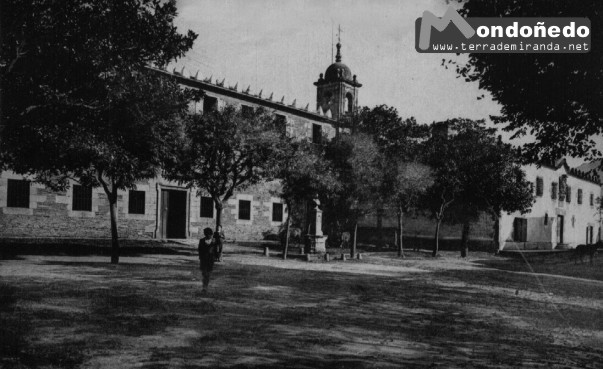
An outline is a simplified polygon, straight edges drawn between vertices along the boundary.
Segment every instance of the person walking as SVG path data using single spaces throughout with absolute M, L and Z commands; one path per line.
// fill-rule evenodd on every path
M 211 273 L 212 272 L 215 259 L 216 251 L 221 243 L 220 237 L 213 237 L 214 234 L 211 228 L 205 228 L 203 232 L 205 237 L 199 240 L 198 251 L 200 263 L 200 268 L 202 275 L 202 280 L 203 286 L 202 293 L 207 294 L 208 287 Z

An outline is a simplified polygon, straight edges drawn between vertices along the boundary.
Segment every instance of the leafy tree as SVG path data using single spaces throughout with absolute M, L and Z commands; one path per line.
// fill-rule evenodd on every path
M 212 197 L 216 210 L 216 231 L 221 224 L 221 217 L 224 204 L 233 196 L 234 192 L 266 180 L 271 180 L 277 176 L 274 168 L 278 168 L 277 163 L 286 148 L 283 144 L 283 137 L 276 129 L 273 117 L 260 108 L 248 116 L 231 105 L 223 109 L 190 116 L 186 123 L 185 133 L 174 151 L 173 161 L 166 166 L 164 173 L 165 177 L 183 184 L 190 188 L 196 188 L 198 197 L 205 191 Z
M 291 220 L 292 215 L 298 204 L 304 204 L 318 196 L 324 199 L 339 189 L 340 185 L 332 170 L 328 161 L 324 160 L 324 146 L 310 143 L 306 140 L 297 140 L 286 138 L 287 143 L 277 164 L 277 177 L 281 182 L 281 187 L 278 195 L 285 200 L 288 210 L 285 233 L 285 246 L 282 258 L 287 258 Z
M 525 174 L 520 165 L 517 153 L 509 144 L 504 144 L 494 136 L 494 130 L 485 128 L 483 121 L 475 121 L 464 119 L 453 119 L 442 124 L 450 131 L 445 134 L 436 134 L 427 142 L 430 162 L 435 171 L 435 182 L 430 191 L 427 202 L 432 210 L 437 221 L 433 255 L 437 255 L 438 247 L 439 226 L 446 212 L 452 213 L 451 220 L 460 222 L 463 226 L 461 255 L 466 257 L 471 224 L 484 211 L 492 216 L 497 224 L 502 212 L 528 211 L 533 202 L 531 185 L 525 178 Z M 499 239 L 496 233 L 497 225 L 495 231 L 495 239 Z
M 376 193 L 379 201 L 374 202 L 376 206 L 382 207 L 393 202 L 398 218 L 398 255 L 403 257 L 403 217 L 405 213 L 416 207 L 419 196 L 426 188 L 430 182 L 428 169 L 419 163 L 420 144 L 427 136 L 429 132 L 426 126 L 418 125 L 414 118 L 404 119 L 400 118 L 396 109 L 385 105 L 381 105 L 370 109 L 365 107 L 360 111 L 358 129 L 363 132 L 372 136 L 379 148 L 383 163 L 379 166 L 383 171 L 381 178 L 383 180 Z M 379 217 L 383 214 L 377 208 L 378 224 L 378 232 L 381 240 L 384 238 Z
M 196 35 L 190 30 L 186 36 L 178 33 L 173 23 L 176 12 L 175 1 L 141 0 L 110 1 L 2 0 L 0 75 L 0 117 L 3 126 L 1 147 L 4 165 L 18 173 L 34 175 L 35 180 L 55 189 L 67 189 L 70 178 L 86 186 L 103 187 L 110 205 L 112 245 L 111 263 L 119 263 L 119 246 L 117 228 L 117 191 L 135 187 L 136 181 L 155 177 L 169 147 L 179 134 L 179 122 L 186 111 L 188 102 L 196 94 L 181 89 L 175 82 L 148 68 L 151 63 L 160 67 L 181 56 L 191 47 Z
M 412 162 L 408 161 L 402 161 L 397 163 L 397 167 L 395 173 L 395 180 L 391 189 L 394 203 L 396 207 L 398 235 L 397 239 L 398 256 L 404 257 L 403 246 L 403 222 L 405 214 L 419 207 L 421 197 L 432 184 L 433 180 L 431 170 L 428 166 L 417 161 Z
M 505 130 L 516 132 L 514 136 L 533 135 L 536 141 L 524 145 L 524 152 L 532 162 L 552 161 L 563 156 L 598 158 L 603 154 L 596 148 L 594 138 L 603 134 L 603 107 L 600 103 L 603 93 L 603 51 L 597 45 L 603 44 L 603 29 L 596 24 L 603 11 L 603 2 L 596 0 L 564 1 L 537 0 L 531 1 L 500 0 L 470 0 L 464 2 L 462 14 L 473 17 L 588 17 L 592 20 L 590 52 L 582 54 L 535 53 L 515 54 L 494 54 L 480 53 L 470 54 L 467 65 L 457 65 L 457 72 L 468 81 L 478 81 L 481 88 L 490 92 L 495 100 L 502 105 L 502 116 L 496 120 L 505 124 Z
M 384 171 L 382 167 L 384 162 L 383 157 L 378 147 L 369 135 L 358 133 L 353 135 L 341 134 L 329 143 L 326 150 L 326 157 L 330 162 L 335 171 L 337 180 L 342 186 L 326 200 L 325 216 L 331 223 L 331 228 L 338 228 L 342 225 L 353 229 L 353 240 L 350 253 L 353 259 L 356 255 L 357 224 L 360 217 L 375 210 L 370 204 L 379 200 L 379 191 L 384 180 L 383 175 Z

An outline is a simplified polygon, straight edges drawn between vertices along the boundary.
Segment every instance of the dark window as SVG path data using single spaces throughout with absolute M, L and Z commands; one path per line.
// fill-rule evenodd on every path
M 577 202 L 578 204 L 582 204 L 583 200 L 583 194 L 582 189 L 578 189 L 577 192 Z
M 238 218 L 241 220 L 250 220 L 251 218 L 251 201 L 245 200 L 239 200 Z
M 551 185 L 551 198 L 555 200 L 556 198 L 557 200 L 558 190 L 558 184 L 555 182 L 554 181 Z
M 567 203 L 571 203 L 571 188 L 570 186 L 566 186 L 566 201 Z
M 73 185 L 73 197 L 72 210 L 77 211 L 92 211 L 92 188 L 79 185 Z
M 515 218 L 513 224 L 513 241 L 518 242 L 526 242 L 527 240 L 527 219 L 525 218 Z
M 272 221 L 275 222 L 282 222 L 283 220 L 283 204 L 279 203 L 273 203 L 272 216 Z
M 24 180 L 20 180 L 8 179 L 7 198 L 7 207 L 29 208 L 30 196 L 30 181 Z
M 278 114 L 276 114 L 275 117 L 275 127 L 278 132 L 282 134 L 286 134 L 287 125 L 287 121 L 286 116 Z
M 128 212 L 131 214 L 145 214 L 145 191 L 129 190 L 129 197 Z
M 209 96 L 205 96 L 203 99 L 203 112 L 208 112 L 217 110 L 217 105 L 218 101 L 217 98 Z
M 590 206 L 594 206 L 594 194 L 591 193 L 590 196 Z
M 214 214 L 213 209 L 214 211 L 214 203 L 212 198 L 203 196 L 202 198 L 201 196 L 201 203 L 200 216 L 206 218 L 213 218 Z
M 543 196 L 543 178 L 541 177 L 537 177 L 536 182 L 536 196 Z
M 241 112 L 244 117 L 249 118 L 253 116 L 254 112 L 254 111 L 253 107 L 245 105 L 242 105 L 241 108 Z
M 322 126 L 318 124 L 313 124 L 312 137 L 312 141 L 313 143 L 320 144 L 322 141 Z

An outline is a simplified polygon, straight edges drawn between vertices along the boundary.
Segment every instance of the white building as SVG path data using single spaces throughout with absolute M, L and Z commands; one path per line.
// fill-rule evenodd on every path
M 554 166 L 542 166 L 530 165 L 524 167 L 527 179 L 534 184 L 535 201 L 530 212 L 523 214 L 518 213 L 503 214 L 500 222 L 499 243 L 501 250 L 526 249 L 539 249 L 544 250 L 574 248 L 579 244 L 589 244 L 594 243 L 601 239 L 601 215 L 597 205 L 597 199 L 602 195 L 601 186 L 598 177 L 570 168 L 563 159 Z

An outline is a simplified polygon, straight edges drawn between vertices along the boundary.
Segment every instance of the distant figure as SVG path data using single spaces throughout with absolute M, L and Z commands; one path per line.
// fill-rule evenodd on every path
M 218 241 L 217 244 L 217 248 L 215 257 L 215 261 L 219 262 L 223 262 L 222 261 L 223 243 L 225 238 L 225 234 L 224 233 L 223 228 L 220 224 L 217 229 L 217 232 L 214 233 L 214 238 Z
M 198 249 L 200 264 L 200 269 L 202 274 L 203 280 L 203 288 L 202 293 L 206 295 L 210 279 L 210 275 L 213 269 L 215 258 L 217 248 L 219 243 L 221 243 L 220 237 L 214 238 L 213 236 L 214 234 L 211 228 L 205 228 L 203 232 L 205 237 L 199 241 Z

